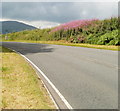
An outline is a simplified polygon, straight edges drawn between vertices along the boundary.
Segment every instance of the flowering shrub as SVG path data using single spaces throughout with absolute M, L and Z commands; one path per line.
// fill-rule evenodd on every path
M 85 41 L 85 37 L 83 36 L 79 36 L 75 37 L 70 37 L 69 41 L 72 43 L 84 43 Z
M 54 28 L 51 32 L 55 32 L 61 30 L 66 30 L 64 31 L 72 29 L 82 28 L 86 26 L 91 25 L 94 21 L 98 21 L 98 19 L 92 19 L 90 20 L 78 20 L 66 23 L 63 24 L 59 26 Z
M 101 43 L 100 41 L 100 37 L 105 34 L 108 33 L 110 33 L 115 30 L 118 30 L 118 18 L 113 18 L 109 19 L 101 20 L 96 19 L 86 20 L 80 20 L 74 21 L 60 25 L 60 26 L 53 28 L 50 32 L 50 36 L 52 33 L 54 40 L 64 40 L 68 41 L 72 43 L 83 43 L 98 44 L 103 44 L 103 43 Z M 118 43 L 119 44 L 112 42 L 109 44 L 106 41 L 104 44 L 106 44 L 111 45 L 114 43 L 113 45 L 118 45 L 120 44 Z M 109 43 L 112 40 L 110 39 Z M 109 37 L 110 38 L 110 35 Z

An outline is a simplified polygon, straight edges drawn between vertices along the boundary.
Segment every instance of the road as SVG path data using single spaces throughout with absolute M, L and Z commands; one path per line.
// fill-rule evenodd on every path
M 77 47 L 67 46 L 55 45 L 41 44 L 29 43 L 3 42 L 3 46 L 8 47 L 17 51 L 24 55 L 28 58 L 38 67 L 39 67 L 55 86 L 66 99 L 71 106 L 75 109 L 117 109 L 118 107 L 118 52 L 116 51 L 105 50 L 88 48 Z

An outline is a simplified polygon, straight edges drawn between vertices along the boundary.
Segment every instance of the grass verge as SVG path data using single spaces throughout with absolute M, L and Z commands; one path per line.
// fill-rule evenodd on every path
M 109 50 L 120 51 L 120 46 L 116 46 L 112 45 L 111 46 L 105 45 L 96 45 L 92 44 L 78 43 L 69 43 L 65 41 L 60 40 L 62 41 L 37 41 L 23 40 L 15 40 L 13 41 L 7 41 L 10 42 L 20 42 L 33 43 L 38 43 L 49 44 L 62 45 L 67 46 L 71 46 L 82 47 L 91 48 L 102 49 Z
M 0 53 L 0 111 L 2 108 L 2 54 Z M 0 52 L 3 52 L 2 51 L 2 47 L 0 47 Z
M 2 108 L 5 109 L 55 109 L 55 107 L 47 92 L 42 83 L 38 78 L 35 71 L 33 69 L 28 62 L 24 61 L 26 60 L 16 53 L 3 47 L 2 50 L 2 69 L 1 67 L 2 73 Z

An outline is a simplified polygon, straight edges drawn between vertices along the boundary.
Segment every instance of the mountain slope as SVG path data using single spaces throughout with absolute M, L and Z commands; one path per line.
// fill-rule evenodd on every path
M 2 33 L 5 34 L 5 33 L 18 32 L 18 31 L 23 31 L 23 30 L 32 30 L 32 29 L 36 29 L 37 28 L 23 23 L 25 23 L 17 22 L 17 21 L 2 21 L 2 22 L 0 22 L 0 24 L 2 24 L 2 29 L 0 29 L 0 30 L 2 30 Z M 1 27 L 0 27 L 1 28 Z

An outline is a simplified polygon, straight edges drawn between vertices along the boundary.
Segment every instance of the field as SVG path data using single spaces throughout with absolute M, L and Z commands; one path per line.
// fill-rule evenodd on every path
M 5 109 L 55 109 L 55 107 L 52 101 L 42 83 L 38 78 L 35 71 L 33 69 L 27 61 L 19 55 L 14 52 L 3 47 L 2 50 L 2 61 L 1 59 L 2 67 L 1 69 L 2 73 L 2 108 Z

